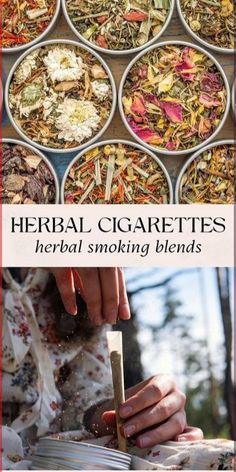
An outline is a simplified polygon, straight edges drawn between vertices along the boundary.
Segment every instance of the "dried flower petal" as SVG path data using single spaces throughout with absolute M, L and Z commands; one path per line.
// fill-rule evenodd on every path
M 181 44 L 169 44 L 162 46 L 156 45 L 154 49 L 142 54 L 128 71 L 122 92 L 122 102 L 125 117 L 131 129 L 140 139 L 156 148 L 165 149 L 169 151 L 190 150 L 203 142 L 217 129 L 224 115 L 227 101 L 227 89 L 220 71 L 207 54 L 201 53 L 193 47 L 186 47 Z

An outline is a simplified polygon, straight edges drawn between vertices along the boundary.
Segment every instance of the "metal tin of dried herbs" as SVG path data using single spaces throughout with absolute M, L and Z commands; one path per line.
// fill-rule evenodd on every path
M 234 126 L 236 126 L 236 102 L 235 98 L 236 96 L 235 92 L 236 86 L 236 79 L 235 79 L 232 86 L 232 95 L 231 99 L 232 99 L 231 101 L 232 109 L 234 117 Z
M 12 68 L 7 80 L 5 92 L 6 109 L 10 120 L 17 131 L 26 141 L 42 150 L 60 153 L 71 151 L 77 151 L 92 143 L 102 135 L 109 125 L 115 112 L 116 102 L 116 87 L 111 71 L 103 59 L 95 52 L 86 46 L 70 40 L 50 40 L 36 45 L 18 59 Z
M 203 148 L 188 159 L 184 165 L 178 177 L 175 189 L 175 201 L 179 204 L 200 204 L 204 203 L 217 204 L 234 204 L 234 173 L 236 154 L 236 143 L 232 140 L 221 140 L 213 143 Z
M 179 155 L 195 151 L 210 142 L 223 127 L 230 108 L 230 88 L 224 70 L 212 55 L 200 47 L 184 41 L 166 41 L 150 47 L 145 51 L 138 54 L 130 63 L 126 69 L 121 80 L 118 98 L 121 117 L 127 129 L 137 141 L 160 154 Z
M 189 34 L 196 40 L 206 47 L 220 53 L 235 53 L 236 27 L 236 20 L 235 7 L 232 0 L 177 0 L 177 9 L 183 25 Z
M 175 4 L 175 0 L 123 0 L 120 3 L 115 0 L 89 2 L 73 0 L 62 0 L 62 6 L 66 20 L 73 32 L 77 35 L 79 39 L 100 52 L 115 55 L 126 55 L 132 53 L 136 53 L 155 42 L 164 32 L 170 23 L 173 13 Z M 80 11 L 81 15 L 76 14 Z
M 36 453 L 33 457 L 32 466 L 34 470 L 42 469 L 47 470 L 63 469 L 86 470 L 130 470 L 132 458 L 130 454 L 121 452 L 110 448 L 82 442 L 69 440 L 64 440 L 47 437 L 45 438 L 40 438 Z
M 16 53 L 24 50 L 43 40 L 53 29 L 57 21 L 60 12 L 61 0 L 34 0 L 29 7 L 29 2 L 22 0 L 3 0 L 1 7 L 1 12 L 3 32 L 1 36 L 2 52 L 5 53 Z M 4 32 L 4 26 L 5 28 L 5 35 Z
M 137 144 L 130 141 L 128 140 L 112 140 L 104 141 L 95 145 L 91 146 L 74 158 L 68 167 L 63 178 L 61 190 L 61 202 L 69 204 L 157 204 L 172 203 L 173 199 L 173 193 L 171 180 L 167 171 L 163 164 L 156 155 Z
M 42 153 L 31 146 L 19 140 L 4 138 L 2 142 L 2 204 L 53 204 L 59 202 L 59 185 L 56 173 L 51 163 Z

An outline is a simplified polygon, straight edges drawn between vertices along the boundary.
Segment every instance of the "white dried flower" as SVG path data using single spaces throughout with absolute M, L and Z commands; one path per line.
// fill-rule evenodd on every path
M 58 81 L 60 82 L 63 81 L 77 80 L 81 78 L 84 72 L 85 66 L 83 62 L 81 57 L 77 57 L 74 51 L 68 48 L 55 46 L 57 47 L 50 49 L 47 55 L 44 59 L 44 63 L 47 68 L 47 71 L 50 77 L 53 82 Z
M 91 82 L 93 92 L 98 99 L 104 100 L 108 95 L 110 89 L 109 85 L 103 82 L 96 80 Z
M 79 143 L 88 138 L 92 135 L 93 130 L 96 130 L 100 121 L 100 118 L 95 107 L 92 102 L 89 101 L 66 98 L 58 107 L 57 112 L 59 115 L 55 121 L 55 125 L 60 132 L 57 137 L 66 141 L 72 142 L 75 141 Z
M 39 53 L 39 50 L 37 49 L 27 56 L 20 64 L 17 68 L 15 73 L 14 76 L 16 83 L 20 83 L 26 81 L 30 76 L 32 72 L 32 70 L 36 69 L 36 59 Z

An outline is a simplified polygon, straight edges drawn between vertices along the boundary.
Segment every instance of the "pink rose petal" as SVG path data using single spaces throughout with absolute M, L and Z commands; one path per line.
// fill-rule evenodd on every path
M 220 82 L 219 77 L 214 73 L 212 73 L 206 72 L 201 82 L 200 87 L 202 91 L 208 92 L 217 91 L 221 91 L 223 87 L 222 83 Z
M 131 106 L 131 111 L 136 114 L 143 116 L 145 115 L 147 111 L 145 107 L 144 100 L 142 96 L 138 96 L 136 95 L 133 102 Z
M 219 106 L 221 102 L 216 98 L 212 97 L 209 94 L 205 93 L 201 93 L 199 100 L 199 102 L 205 106 L 205 107 L 210 109 L 210 108 Z
M 145 142 L 149 142 L 153 140 L 155 138 L 159 138 L 158 134 L 154 132 L 154 131 L 147 127 L 141 127 L 137 125 L 134 121 L 130 121 L 129 125 L 130 123 L 131 128 L 137 136 Z
M 159 101 L 159 105 L 161 109 L 163 109 L 166 115 L 171 121 L 175 123 L 182 122 L 183 120 L 183 109 L 181 105 L 174 102 L 171 102 Z

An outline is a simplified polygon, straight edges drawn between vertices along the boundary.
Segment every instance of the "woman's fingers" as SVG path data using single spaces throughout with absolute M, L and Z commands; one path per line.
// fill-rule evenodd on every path
M 124 272 L 122 268 L 117 268 L 118 277 L 119 291 L 119 306 L 118 315 L 119 319 L 123 320 L 127 320 L 131 317 L 129 304 L 126 289 L 125 281 L 124 276 Z
M 203 431 L 199 428 L 187 426 L 181 434 L 176 435 L 173 439 L 175 441 L 181 442 L 182 441 L 192 441 L 201 440 L 204 438 Z
M 140 413 L 134 416 L 123 424 L 123 432 L 125 437 L 129 437 L 134 435 L 152 426 L 157 425 L 165 421 L 179 411 L 184 409 L 186 399 L 184 394 L 180 391 L 176 390 L 168 395 L 159 402 L 144 410 Z
M 136 442 L 137 446 L 141 448 L 151 447 L 157 444 L 163 443 L 173 437 L 182 433 L 186 425 L 186 416 L 184 411 L 179 411 L 170 417 L 168 421 L 157 427 L 142 434 L 137 437 Z
M 77 270 L 81 280 L 84 295 L 87 307 L 89 319 L 90 319 L 91 323 L 97 326 L 101 325 L 103 321 L 102 314 L 102 296 L 100 282 L 99 274 L 97 268 L 79 268 Z
M 171 378 L 166 375 L 161 374 L 150 378 L 150 379 L 143 388 L 142 388 L 127 400 L 120 408 L 119 412 L 120 416 L 124 419 L 128 418 L 144 410 L 144 409 L 152 406 L 168 395 L 175 387 L 175 383 Z
M 118 273 L 117 268 L 99 268 L 99 276 L 101 285 L 102 301 L 102 313 L 103 319 L 106 323 L 115 324 L 118 318 L 119 300 L 119 288 Z
M 68 268 L 51 268 L 50 271 L 55 277 L 56 283 L 62 299 L 62 301 L 67 312 L 72 315 L 76 315 L 77 313 L 76 297 L 72 269 Z

